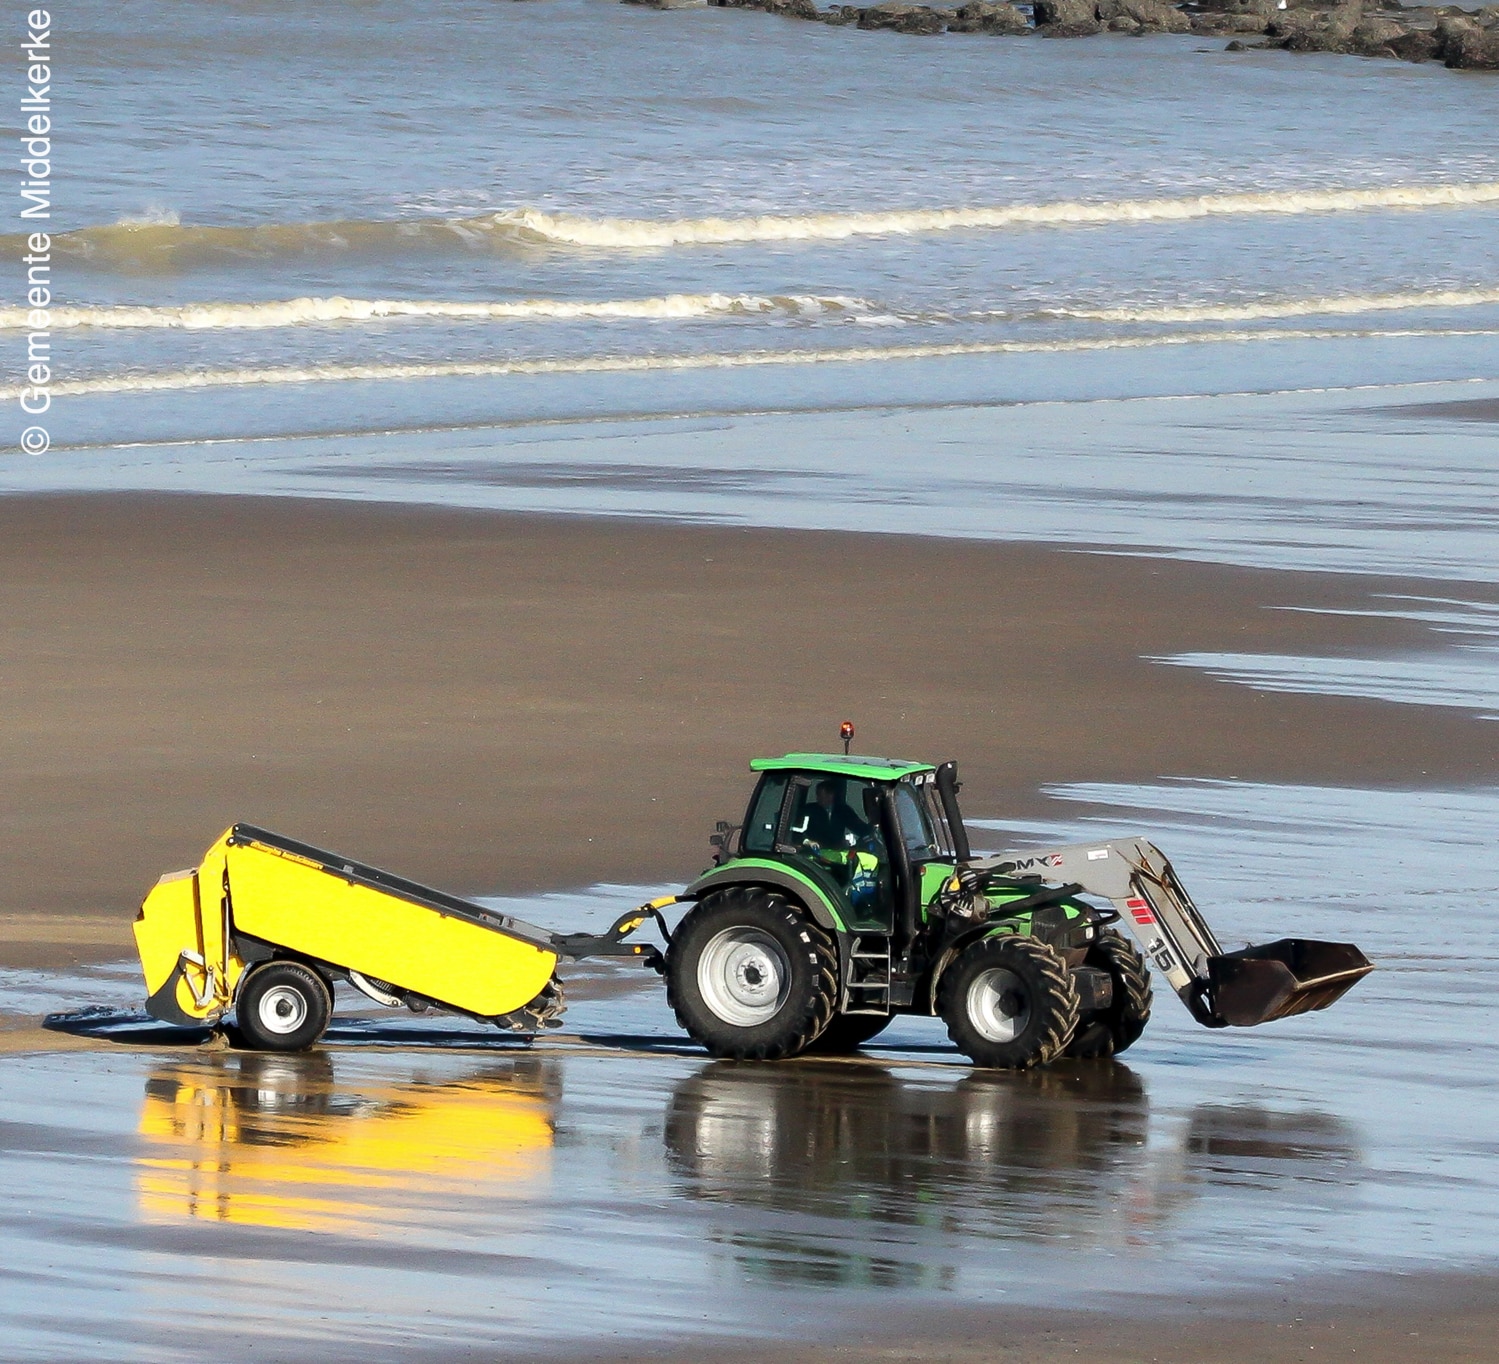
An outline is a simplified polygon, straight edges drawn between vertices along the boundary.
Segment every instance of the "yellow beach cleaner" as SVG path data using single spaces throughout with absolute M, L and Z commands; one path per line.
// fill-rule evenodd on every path
M 560 955 L 617 955 L 651 959 L 649 944 L 622 944 L 619 925 L 608 936 L 560 935 L 508 915 L 250 825 L 236 823 L 213 844 L 198 867 L 164 875 L 147 896 L 133 927 L 153 1017 L 178 1025 L 215 1025 L 232 1010 L 247 1044 L 262 1050 L 295 1051 L 310 1047 L 324 1034 L 332 1013 L 332 983 L 342 978 L 376 1003 L 424 1012 L 433 1007 L 527 1034 L 558 1024 L 564 1003 L 555 971 Z M 620 922 L 638 926 L 643 911 L 633 911 Z

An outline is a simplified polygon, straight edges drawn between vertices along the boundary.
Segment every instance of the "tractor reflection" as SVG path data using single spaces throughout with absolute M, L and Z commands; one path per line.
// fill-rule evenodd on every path
M 422 1226 L 441 1219 L 443 1207 L 485 1195 L 514 1199 L 536 1191 L 549 1175 L 561 1073 L 555 1064 L 530 1058 L 493 1064 L 457 1079 L 428 1080 L 417 1074 L 398 1082 L 341 1079 L 328 1055 L 228 1054 L 158 1065 L 148 1077 L 138 1128 L 145 1147 L 137 1163 L 137 1187 L 142 1216 L 155 1223 L 202 1219 L 288 1230 L 371 1235 L 396 1226 Z
M 936 1289 L 956 1284 L 965 1256 L 962 1246 L 975 1240 L 1128 1249 L 1160 1237 L 1205 1185 L 1240 1186 L 1247 1172 L 1272 1181 L 1357 1178 L 1361 1167 L 1351 1131 L 1339 1120 L 1320 1113 L 1283 1113 L 1221 1105 L 1158 1121 L 1153 1133 L 1146 1091 L 1137 1074 L 1119 1063 L 1085 1063 L 1020 1073 L 973 1071 L 957 1082 L 900 1078 L 876 1066 L 805 1063 L 775 1066 L 721 1062 L 705 1067 L 675 1088 L 664 1131 L 668 1165 L 686 1196 L 727 1207 L 711 1233 L 749 1277 L 772 1282 Z

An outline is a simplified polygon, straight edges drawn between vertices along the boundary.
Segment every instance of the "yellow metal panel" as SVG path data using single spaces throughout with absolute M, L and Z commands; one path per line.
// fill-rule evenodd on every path
M 339 877 L 297 858 L 257 844 L 231 846 L 226 850 L 234 926 L 241 932 L 428 997 L 444 1005 L 483 1016 L 503 1015 L 528 1003 L 544 988 L 556 964 L 557 955 L 499 932 Z
M 199 875 L 190 870 L 164 875 L 148 895 L 133 926 L 149 1001 L 177 975 L 176 985 L 166 995 L 184 1017 L 172 1019 L 170 1007 L 152 1009 L 173 1022 L 216 1018 L 229 1004 L 244 964 L 224 950 L 221 895 L 211 896 L 209 913 L 203 914 Z
M 183 951 L 199 952 L 200 947 L 195 872 L 188 870 L 163 875 L 147 896 L 133 927 L 148 994 L 154 994 L 165 985 L 177 965 Z

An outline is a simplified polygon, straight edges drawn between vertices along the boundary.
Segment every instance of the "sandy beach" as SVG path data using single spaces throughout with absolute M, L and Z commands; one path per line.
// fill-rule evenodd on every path
M 740 818 L 752 755 L 830 746 L 841 718 L 856 720 L 862 746 L 929 759 L 960 758 L 974 817 L 1026 815 L 1042 783 L 1147 781 L 1165 775 L 1368 785 L 1457 784 L 1494 769 L 1499 731 L 1460 712 L 1347 698 L 1271 695 L 1145 660 L 1186 651 L 1323 653 L 1418 646 L 1422 632 L 1409 622 L 1272 609 L 1287 606 L 1353 609 L 1412 583 L 1255 571 L 1012 545 L 644 524 L 257 498 L 59 496 L 0 500 L 5 709 L 15 718 L 0 741 L 0 857 L 11 870 L 0 893 L 8 958 L 42 961 L 41 923 L 55 923 L 63 960 L 97 937 L 118 952 L 135 905 L 160 872 L 191 863 L 229 822 L 250 820 L 462 893 L 507 893 L 601 882 L 678 883 L 701 867 L 714 818 Z

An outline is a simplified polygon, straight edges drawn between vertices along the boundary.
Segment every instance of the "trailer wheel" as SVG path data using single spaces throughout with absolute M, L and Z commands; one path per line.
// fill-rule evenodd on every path
M 838 1055 L 852 1053 L 886 1029 L 893 1020 L 893 1015 L 842 1014 L 835 1017 L 806 1050 L 821 1055 Z
M 1063 1052 L 1078 1023 L 1079 999 L 1063 958 L 1047 945 L 1027 937 L 1004 935 L 984 939 L 965 949 L 941 979 L 938 1010 L 954 1043 L 979 1067 L 1021 1069 L 1047 1064 Z
M 236 1004 L 236 1018 L 241 1035 L 253 1050 L 291 1052 L 304 1050 L 315 1044 L 327 1029 L 332 1009 L 331 993 L 322 977 L 312 968 L 293 961 L 270 961 L 252 969 L 241 986 Z
M 683 920 L 671 937 L 665 966 L 668 1000 L 681 1026 L 715 1057 L 737 1059 L 778 1059 L 804 1051 L 827 1027 L 835 1009 L 837 989 L 837 948 L 831 936 L 781 893 L 761 887 L 733 887 L 705 897 Z
M 1084 964 L 1106 971 L 1112 979 L 1113 1000 L 1109 1008 L 1083 1018 L 1067 1050 L 1067 1055 L 1080 1059 L 1106 1058 L 1123 1052 L 1141 1036 L 1150 1017 L 1153 1000 L 1149 969 L 1144 957 L 1132 943 L 1115 930 L 1103 930 L 1089 950 Z

